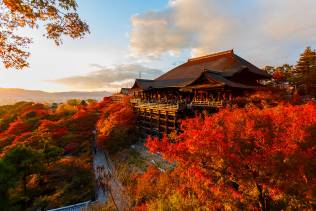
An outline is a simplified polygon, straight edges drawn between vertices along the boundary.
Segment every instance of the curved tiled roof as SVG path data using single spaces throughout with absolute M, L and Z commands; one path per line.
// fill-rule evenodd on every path
M 186 79 L 182 79 L 164 80 L 152 80 L 140 79 L 136 79 L 136 80 L 132 88 L 131 89 L 139 88 L 145 90 L 155 89 L 166 88 L 176 88 L 183 87 L 192 82 L 196 78 L 188 78 Z
M 230 51 L 225 51 L 196 58 L 190 59 L 185 63 L 171 70 L 157 78 L 154 80 L 169 80 L 189 78 L 197 78 L 200 74 L 206 70 L 210 70 L 214 71 L 219 72 L 228 76 L 240 71 L 246 69 L 262 78 L 269 78 L 270 76 L 269 74 L 262 70 L 235 54 L 234 54 L 233 50 L 228 50 Z
M 227 86 L 239 88 L 255 88 L 258 86 L 253 86 L 248 83 L 249 78 L 253 81 L 260 79 L 266 79 L 271 77 L 269 74 L 243 59 L 237 55 L 234 54 L 233 50 L 230 50 L 195 58 L 189 60 L 185 63 L 171 70 L 157 78 L 153 80 L 140 79 L 136 79 L 135 83 L 132 88 L 133 89 L 139 88 L 143 90 L 157 89 L 166 88 L 182 88 L 189 85 L 190 86 L 194 81 L 200 77 L 205 73 L 207 77 L 212 78 L 219 82 L 219 84 L 227 85 Z M 235 73 L 241 73 L 244 69 L 248 75 L 241 76 L 244 83 L 236 82 L 234 78 L 237 74 Z
M 246 89 L 262 89 L 263 87 L 262 85 L 257 83 L 252 85 L 239 83 L 240 82 L 233 81 L 229 79 L 224 77 L 222 74 L 212 71 L 207 71 L 202 73 L 201 74 L 197 79 L 196 79 L 189 84 L 188 83 L 185 87 L 181 88 L 182 91 L 186 91 L 194 89 L 203 87 L 204 88 L 214 88 L 227 86 L 228 87 Z M 203 78 L 207 79 L 210 83 L 208 83 L 200 84 L 199 81 L 202 77 Z

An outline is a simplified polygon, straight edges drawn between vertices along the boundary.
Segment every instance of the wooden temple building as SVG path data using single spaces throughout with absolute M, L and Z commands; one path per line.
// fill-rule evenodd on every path
M 185 63 L 178 66 L 153 80 L 137 79 L 129 92 L 132 97 L 131 101 L 138 115 L 139 126 L 144 133 L 152 135 L 160 135 L 165 132 L 169 133 L 176 130 L 179 124 L 178 119 L 182 118 L 185 112 L 204 109 L 215 109 L 227 105 L 235 99 L 248 93 L 265 88 L 259 82 L 271 77 L 269 74 L 235 54 L 233 50 L 226 51 L 190 59 Z

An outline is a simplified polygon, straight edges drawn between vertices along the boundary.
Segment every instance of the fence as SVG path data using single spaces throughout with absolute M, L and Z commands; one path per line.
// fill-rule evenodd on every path
M 76 204 L 63 207 L 59 208 L 51 209 L 47 211 L 79 211 L 83 209 L 83 208 L 87 208 L 91 203 L 91 201 L 88 201 L 84 202 Z

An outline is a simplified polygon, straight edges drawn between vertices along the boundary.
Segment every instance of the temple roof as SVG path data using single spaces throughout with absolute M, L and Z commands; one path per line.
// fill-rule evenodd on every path
M 198 87 L 197 83 L 196 83 L 200 78 L 204 77 L 208 80 L 214 82 L 211 84 L 204 84 L 210 88 L 215 87 L 219 87 L 226 86 L 234 88 L 249 89 L 253 89 L 262 88 L 262 85 L 258 84 L 254 85 L 250 85 L 244 84 L 234 81 L 228 79 L 221 75 L 222 74 L 211 72 L 213 71 L 208 71 L 201 73 L 201 75 L 195 80 L 185 86 L 185 88 L 191 88 Z
M 136 79 L 135 83 L 132 88 L 133 89 L 138 88 L 144 90 L 167 88 L 182 88 L 191 85 L 200 77 L 205 74 L 206 77 L 211 78 L 218 82 L 217 86 L 222 84 L 227 86 L 239 88 L 257 88 L 257 86 L 250 86 L 247 82 L 249 79 L 249 77 L 255 77 L 251 80 L 267 79 L 271 77 L 268 73 L 258 68 L 252 64 L 238 56 L 234 54 L 233 50 L 226 51 L 217 53 L 195 58 L 190 59 L 185 63 L 171 70 L 157 78 L 153 80 L 140 79 Z M 246 82 L 244 83 L 233 81 L 234 75 L 238 75 L 235 73 L 240 73 L 245 71 L 248 75 L 243 80 Z
M 190 78 L 188 79 L 183 79 L 165 80 L 154 80 L 140 79 L 136 79 L 135 83 L 132 88 L 132 89 L 139 88 L 145 90 L 153 89 L 166 88 L 178 88 L 183 87 L 195 80 L 195 78 Z
M 263 79 L 266 78 L 270 78 L 269 74 L 262 70 L 235 54 L 233 50 L 229 50 L 221 52 L 200 57 L 190 59 L 185 63 L 178 66 L 157 78 L 154 80 L 169 80 L 176 79 L 193 78 L 197 78 L 200 74 L 206 70 L 216 71 L 226 75 L 232 75 L 244 69 L 248 69 L 251 72 L 257 75 Z

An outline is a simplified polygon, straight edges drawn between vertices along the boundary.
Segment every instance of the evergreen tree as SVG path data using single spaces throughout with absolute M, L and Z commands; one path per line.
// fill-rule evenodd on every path
M 312 94 L 313 92 L 312 87 L 313 89 L 313 84 L 315 87 L 316 81 L 316 51 L 311 49 L 311 47 L 307 47 L 303 53 L 301 54 L 298 62 L 296 66 L 296 84 L 299 86 L 303 86 L 305 94 Z
M 16 181 L 20 181 L 22 185 L 22 193 L 16 194 L 15 201 L 16 205 L 20 205 L 21 210 L 26 210 L 27 207 L 31 200 L 30 194 L 28 192 L 27 184 L 29 180 L 29 176 L 33 174 L 38 173 L 42 170 L 42 154 L 35 151 L 32 148 L 23 146 L 18 146 L 9 152 L 8 152 L 3 159 L 5 163 L 9 166 L 13 166 L 17 169 L 14 177 Z
M 11 201 L 10 198 L 9 193 L 9 189 L 15 186 L 17 182 L 17 180 L 15 176 L 16 174 L 16 170 L 14 165 L 9 165 L 11 164 L 6 162 L 2 159 L 0 159 L 0 210 L 9 210 Z

